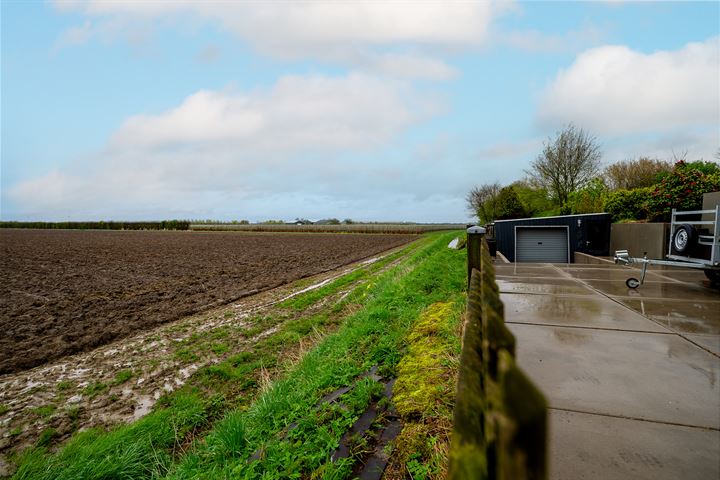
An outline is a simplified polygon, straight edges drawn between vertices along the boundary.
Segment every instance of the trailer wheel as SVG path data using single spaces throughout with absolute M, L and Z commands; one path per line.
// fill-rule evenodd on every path
M 711 284 L 716 285 L 720 285 L 720 270 L 709 269 L 705 269 L 704 272 L 707 278 L 710 280 Z
M 672 242 L 673 249 L 678 253 L 682 254 L 686 254 L 697 242 L 698 235 L 696 230 L 691 224 L 682 224 L 674 231 Z
M 640 285 L 640 281 L 638 279 L 634 278 L 628 278 L 625 283 L 628 288 L 635 289 Z

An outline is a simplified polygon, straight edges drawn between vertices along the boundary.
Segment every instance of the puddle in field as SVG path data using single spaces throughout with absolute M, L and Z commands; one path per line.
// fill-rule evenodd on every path
M 198 369 L 221 360 L 225 355 L 206 351 L 203 358 L 184 359 L 177 357 L 178 348 L 194 334 L 208 335 L 221 328 L 231 333 L 224 341 L 232 344 L 235 352 L 243 350 L 250 344 L 275 333 L 281 326 L 271 326 L 248 340 L 242 335 L 254 318 L 270 307 L 290 298 L 324 286 L 341 276 L 375 262 L 384 257 L 379 256 L 339 269 L 310 277 L 311 285 L 303 288 L 287 285 L 242 299 L 229 305 L 163 325 L 153 330 L 103 346 L 93 351 L 71 356 L 30 370 L 0 376 L 0 475 L 7 464 L 7 454 L 12 450 L 18 450 L 35 443 L 43 430 L 49 427 L 55 428 L 60 439 L 67 438 L 74 430 L 100 426 L 105 426 L 137 420 L 150 412 L 157 401 L 163 394 L 180 388 Z M 346 296 L 350 290 L 343 290 L 336 295 Z M 129 377 L 123 376 L 119 372 L 132 372 Z M 223 353 L 227 355 L 234 353 L 232 349 Z
M 341 274 L 334 277 L 331 277 L 315 284 L 293 293 L 277 301 L 276 303 L 280 303 L 284 301 L 295 297 L 302 294 L 319 288 L 331 282 L 344 274 Z
M 378 261 L 381 257 L 374 257 L 359 263 L 364 266 L 369 265 Z
M 151 411 L 152 407 L 156 401 L 153 397 L 145 396 L 137 396 L 136 399 L 136 404 L 133 413 L 133 420 L 138 420 Z

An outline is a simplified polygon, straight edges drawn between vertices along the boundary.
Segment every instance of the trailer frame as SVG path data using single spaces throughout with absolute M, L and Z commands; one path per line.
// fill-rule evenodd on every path
M 632 277 L 628 278 L 625 283 L 628 288 L 634 289 L 643 284 L 646 276 L 648 265 L 655 265 L 701 269 L 713 283 L 720 283 L 720 205 L 716 205 L 714 209 L 703 210 L 683 211 L 672 210 L 667 260 L 653 259 L 647 259 L 647 252 L 641 257 L 632 257 L 627 250 L 616 250 L 614 256 L 614 263 L 623 265 L 642 264 L 640 279 Z M 710 246 L 710 258 L 699 258 L 688 255 L 683 255 L 677 250 L 682 249 L 690 253 L 696 245 Z M 704 233 L 704 229 L 699 230 L 704 234 L 698 233 L 695 225 L 712 227 L 710 234 Z M 715 218 L 709 220 L 703 220 L 703 216 L 711 215 Z

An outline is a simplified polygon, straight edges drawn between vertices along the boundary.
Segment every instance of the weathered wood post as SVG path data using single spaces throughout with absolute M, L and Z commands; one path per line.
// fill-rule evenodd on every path
M 469 288 L 472 269 L 481 270 L 481 250 L 483 237 L 486 232 L 485 228 L 478 226 L 472 226 L 466 229 L 467 235 L 467 283 Z

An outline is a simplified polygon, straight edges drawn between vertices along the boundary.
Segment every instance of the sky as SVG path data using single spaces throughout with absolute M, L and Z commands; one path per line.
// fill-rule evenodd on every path
M 642 156 L 715 160 L 720 144 L 720 2 L 599 2 L 345 1 L 277 1 L 1 0 L 1 57 L 0 219 L 5 220 L 124 220 L 199 219 L 240 220 L 348 218 L 372 221 L 463 222 L 472 219 L 464 198 L 472 186 L 495 182 L 506 184 L 525 178 L 530 164 L 559 129 L 571 123 L 596 136 L 605 165 Z

